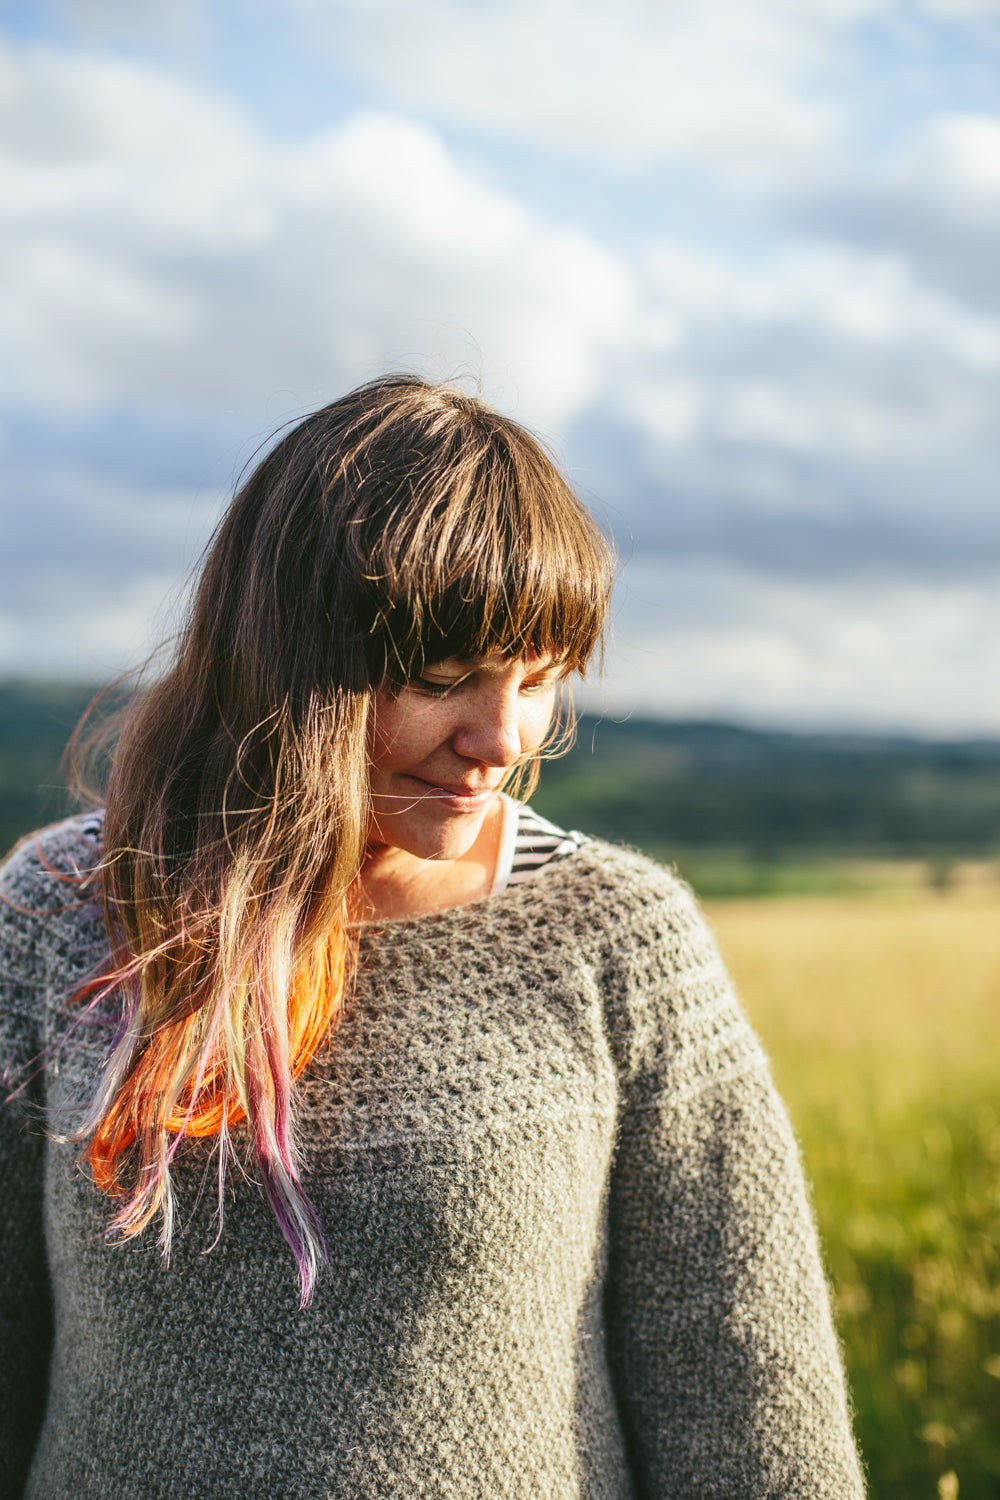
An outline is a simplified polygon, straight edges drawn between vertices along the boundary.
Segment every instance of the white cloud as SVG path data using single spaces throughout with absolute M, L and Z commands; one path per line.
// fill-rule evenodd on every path
M 102 41 L 113 39 L 130 43 L 150 41 L 190 49 L 204 42 L 207 18 L 205 0 L 143 0 L 143 5 L 135 5 L 129 0 L 53 0 L 55 10 L 62 15 L 85 37 Z
M 695 251 L 669 241 L 648 245 L 642 258 L 646 283 L 668 325 L 673 346 L 695 346 L 694 326 L 710 322 L 720 326 L 767 329 L 777 336 L 790 330 L 809 328 L 813 336 L 869 351 L 925 349 L 976 369 L 1000 369 L 1000 318 L 986 318 L 964 305 L 961 299 L 924 284 L 903 255 L 869 251 L 830 241 L 791 240 L 774 255 L 753 265 L 700 249 Z
M 35 581 L 45 596 L 46 609 L 33 616 L 8 607 L 0 608 L 0 674 L 70 677 L 86 681 L 101 681 L 141 665 L 172 628 L 172 616 L 161 604 L 177 582 L 168 572 L 130 573 L 110 581 L 110 589 L 94 592 L 82 590 L 76 569 L 39 568 Z
M 751 722 L 822 728 L 851 726 L 957 736 L 1000 732 L 1000 572 L 972 583 L 930 587 L 893 579 L 798 582 L 772 579 L 718 563 L 650 557 L 633 564 L 626 575 L 604 682 L 583 688 L 581 703 L 611 712 L 645 711 L 672 717 L 733 717 Z
M 620 0 L 613 8 L 599 0 L 431 0 L 415 6 L 402 0 L 330 2 L 301 7 L 326 18 L 329 44 L 340 58 L 346 53 L 391 100 L 441 119 L 486 129 L 548 149 L 628 167 L 645 167 L 667 159 L 694 158 L 738 180 L 758 178 L 836 153 L 841 139 L 842 115 L 829 96 L 808 88 L 812 76 L 845 21 L 880 6 L 872 0 L 788 4 L 781 0 L 762 0 L 750 7 L 737 0 L 683 0 L 666 6 L 656 0 Z
M 640 306 L 650 314 L 645 326 L 667 331 L 637 339 L 604 388 L 606 407 L 643 435 L 654 467 L 668 473 L 681 451 L 735 445 L 734 464 L 746 464 L 748 446 L 775 459 L 804 457 L 824 466 L 831 478 L 847 465 L 873 464 L 872 479 L 894 463 L 902 474 L 917 464 L 939 465 L 941 480 L 976 463 L 976 454 L 996 456 L 997 434 L 995 415 L 1000 379 L 1000 318 L 978 314 L 956 297 L 924 284 L 902 257 L 829 243 L 791 242 L 772 258 L 750 266 L 662 241 L 647 248 L 637 270 Z
M 948 112 L 931 115 L 914 125 L 891 155 L 874 163 L 853 163 L 810 188 L 801 188 L 785 196 L 782 212 L 792 232 L 806 230 L 905 263 L 910 279 L 928 289 L 936 287 L 954 303 L 966 308 L 966 343 L 971 350 L 977 344 L 973 325 L 977 317 L 994 326 L 1000 306 L 996 267 L 1000 249 L 1000 114 Z
M 943 17 L 948 20 L 959 20 L 1000 18 L 1000 0 L 920 0 L 920 7 L 932 15 Z
M 908 138 L 894 173 L 899 187 L 934 203 L 969 221 L 1000 226 L 1000 118 L 994 115 L 948 113 L 932 117 Z
M 617 258 L 582 231 L 545 222 L 461 168 L 428 129 L 396 117 L 368 113 L 307 141 L 278 144 L 261 136 L 238 110 L 145 65 L 85 57 L 72 60 L 39 48 L 20 57 L 9 50 L 3 66 L 19 79 L 9 109 L 0 180 L 6 230 L 0 268 L 7 327 L 8 396 L 85 411 L 122 403 L 162 402 L 172 406 L 247 404 L 256 411 L 267 394 L 280 391 L 287 408 L 309 403 L 394 360 L 477 366 L 480 348 L 485 382 L 545 424 L 558 424 L 582 409 L 595 391 L 603 349 L 616 346 L 632 318 L 630 278 Z
M 213 488 L 190 489 L 124 481 L 98 469 L 43 463 L 27 474 L 14 462 L 3 497 L 3 527 L 6 545 L 0 561 L 0 675 L 28 672 L 98 678 L 138 663 L 175 628 L 187 578 L 209 538 L 224 503 L 224 494 Z
M 303 142 L 279 143 L 262 135 L 236 107 L 156 69 L 129 62 L 9 50 L 0 60 L 12 83 L 0 169 L 0 195 L 8 227 L 0 257 L 0 301 L 6 304 L 8 392 L 18 398 L 87 412 L 124 403 L 253 410 L 273 392 L 285 415 L 388 363 L 415 363 L 436 373 L 466 366 L 483 375 L 487 393 L 549 427 L 564 425 L 599 403 L 628 412 L 667 446 L 709 436 L 800 453 L 869 453 L 973 442 L 989 428 L 1000 349 L 1000 318 L 983 318 L 953 295 L 927 287 L 900 253 L 857 251 L 837 242 L 790 244 L 757 266 L 667 241 L 645 247 L 630 263 L 578 229 L 545 221 L 472 175 L 429 129 L 394 116 L 367 113 Z M 939 156 L 944 180 L 971 134 L 973 173 L 981 184 L 992 169 L 990 120 L 939 123 L 918 160 Z M 844 6 L 830 5 L 809 24 L 844 20 Z
M 375 33 L 391 42 L 369 64 L 396 99 L 553 148 L 640 168 L 671 156 L 748 183 L 779 169 L 802 195 L 801 164 L 822 179 L 816 223 L 753 258 L 719 235 L 714 250 L 648 237 L 619 250 L 500 191 L 431 127 L 395 112 L 367 111 L 303 140 L 278 139 L 234 103 L 163 68 L 98 55 L 11 48 L 0 54 L 0 216 L 0 299 L 6 330 L 0 397 L 49 414 L 195 413 L 251 435 L 392 363 L 440 374 L 469 366 L 492 400 L 540 426 L 571 432 L 569 459 L 586 485 L 581 439 L 592 432 L 602 466 L 595 490 L 618 507 L 638 553 L 607 690 L 617 705 L 830 723 L 841 720 L 938 728 L 1000 728 L 996 485 L 1000 339 L 994 268 L 1000 206 L 998 122 L 991 116 L 942 116 L 915 132 L 894 160 L 871 171 L 842 218 L 827 166 L 843 149 L 838 116 L 802 80 L 856 18 L 892 9 L 866 0 L 599 8 L 594 1 L 465 5 L 429 0 L 427 10 L 368 0 L 349 14 L 360 56 Z M 0 618 L 0 670 L 107 670 L 155 638 L 161 597 L 188 562 L 218 500 L 79 468 L 34 473 Z M 980 266 L 980 282 L 963 280 L 964 254 Z
M 1000 15 L 998 0 L 805 0 L 620 0 L 612 7 L 603 0 L 423 0 L 417 7 L 408 0 L 287 0 L 291 7 L 309 19 L 338 61 L 347 58 L 389 102 L 425 116 L 613 168 L 642 170 L 667 162 L 689 163 L 740 187 L 814 182 L 851 160 L 851 100 L 844 87 L 865 41 L 857 29 L 864 23 L 912 30 L 926 23 L 965 25 Z

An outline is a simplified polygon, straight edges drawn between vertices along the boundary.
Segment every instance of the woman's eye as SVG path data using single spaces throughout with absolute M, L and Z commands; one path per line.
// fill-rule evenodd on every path
M 410 688 L 430 696 L 443 696 L 457 689 L 475 675 L 474 670 L 446 679 L 436 679 L 423 676 L 415 676 L 409 679 L 407 684 Z M 553 675 L 537 679 L 528 679 L 521 683 L 518 689 L 520 694 L 530 696 L 539 695 L 552 688 L 557 679 Z

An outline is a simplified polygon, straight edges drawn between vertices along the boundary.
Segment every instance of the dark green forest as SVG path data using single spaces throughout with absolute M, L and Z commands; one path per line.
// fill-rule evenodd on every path
M 95 688 L 73 683 L 12 680 L 0 683 L 0 846 L 5 850 L 31 828 L 53 821 L 74 808 L 60 764 L 68 739 L 83 710 L 94 695 Z
M 1000 741 L 932 742 L 902 738 L 806 735 L 758 730 L 711 722 L 664 722 L 583 718 L 575 745 L 562 760 L 545 766 L 538 807 L 558 821 L 585 820 L 588 831 L 646 846 L 734 848 L 769 857 L 806 850 L 877 857 L 986 856 L 1000 852 Z
M 534 805 L 559 823 L 637 846 L 679 865 L 708 894 L 736 893 L 744 888 L 781 888 L 783 870 L 851 859 L 925 859 L 940 871 L 956 860 L 1000 858 L 1000 740 L 936 742 L 906 738 L 791 734 L 708 722 L 664 722 L 582 716 L 575 744 L 563 758 L 546 762 Z M 94 689 L 67 683 L 10 681 L 0 684 L 0 843 L 6 848 L 31 828 L 57 818 L 71 807 L 60 763 L 65 743 Z

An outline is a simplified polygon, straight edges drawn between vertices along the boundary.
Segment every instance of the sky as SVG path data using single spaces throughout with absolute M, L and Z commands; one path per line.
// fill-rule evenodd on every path
M 0 506 L 0 674 L 101 678 L 136 662 L 176 624 L 185 586 L 242 467 L 275 428 L 388 368 L 461 381 L 541 434 L 615 540 L 622 562 L 605 675 L 581 699 L 604 712 L 726 719 L 804 729 L 892 730 L 945 737 L 1000 733 L 1000 0 L 234 0 L 9 0 L 0 13 Z

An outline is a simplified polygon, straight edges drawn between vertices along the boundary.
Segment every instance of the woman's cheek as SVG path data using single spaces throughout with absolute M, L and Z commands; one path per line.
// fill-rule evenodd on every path
M 532 750 L 538 747 L 544 739 L 549 727 L 555 707 L 555 692 L 549 692 L 531 700 L 527 722 L 523 721 L 522 738 L 522 750 Z

